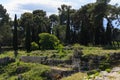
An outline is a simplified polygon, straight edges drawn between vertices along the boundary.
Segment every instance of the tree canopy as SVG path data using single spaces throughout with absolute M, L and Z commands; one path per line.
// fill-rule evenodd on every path
M 26 12 L 21 15 L 20 19 L 17 19 L 18 23 L 18 35 L 21 36 L 18 40 L 19 41 L 21 41 L 19 45 L 26 46 L 27 51 L 28 50 L 30 50 L 31 43 L 34 42 L 37 44 L 39 44 L 39 37 L 38 35 L 42 33 L 49 33 L 55 35 L 60 39 L 61 43 L 66 44 L 70 44 L 79 43 L 85 45 L 90 45 L 88 44 L 97 45 L 112 45 L 112 41 L 116 40 L 115 39 L 113 32 L 115 27 L 114 27 L 115 25 L 119 26 L 120 24 L 120 6 L 116 5 L 112 5 L 108 3 L 112 0 L 96 0 L 96 2 L 94 3 L 89 3 L 85 5 L 81 6 L 82 7 L 77 10 L 72 8 L 72 6 L 63 4 L 58 9 L 58 15 L 56 14 L 47 15 L 46 11 L 39 9 L 34 10 L 30 13 L 31 12 Z M 11 35 L 6 34 L 5 36 L 4 34 L 6 31 L 11 32 L 12 30 L 13 23 L 11 20 L 11 22 L 9 21 L 10 19 L 6 9 L 1 5 L 0 6 L 0 29 L 2 30 L 0 33 L 0 41 L 3 41 L 4 43 L 5 39 L 3 37 L 7 36 L 6 40 L 10 39 L 9 37 L 13 36 Z M 104 20 L 106 19 L 107 21 L 107 25 L 104 24 Z M 113 21 L 117 21 L 116 22 L 113 26 Z M 9 29 L 8 27 L 9 25 Z

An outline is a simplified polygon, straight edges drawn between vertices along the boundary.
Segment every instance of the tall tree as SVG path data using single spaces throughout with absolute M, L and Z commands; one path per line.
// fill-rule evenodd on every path
M 25 48 L 27 52 L 30 52 L 31 50 L 31 42 L 36 40 L 36 36 L 34 35 L 35 33 L 34 27 L 36 27 L 32 25 L 34 25 L 33 18 L 33 14 L 28 12 L 22 14 L 20 19 L 20 23 L 24 30 L 25 40 Z
M 77 41 L 77 44 L 79 42 L 84 45 L 87 45 L 89 43 L 94 43 L 93 38 L 94 34 L 94 30 L 92 18 L 92 10 L 94 6 L 94 4 L 92 3 L 85 5 L 80 8 L 74 15 L 73 18 L 73 22 L 74 36 L 76 36 L 75 40 L 74 38 L 72 38 L 76 41 L 75 42 Z
M 109 22 L 107 23 L 106 34 L 106 44 L 108 45 L 112 45 L 112 29 L 110 28 L 112 28 Z
M 58 8 L 59 14 L 60 23 L 58 24 L 63 25 L 67 26 L 66 27 L 65 30 L 66 28 L 65 33 L 66 31 L 65 36 L 65 42 L 69 44 L 69 43 L 73 42 L 71 41 L 71 37 L 70 36 L 72 31 L 71 30 L 73 25 L 72 24 L 72 16 L 74 12 L 75 14 L 75 10 L 70 8 L 72 7 L 71 6 L 63 4 L 64 5 L 60 5 L 62 6 Z M 60 30 L 59 32 L 61 32 Z
M 11 43 L 7 41 L 10 41 L 11 37 L 12 38 L 11 34 L 13 33 L 11 32 L 10 31 L 9 18 L 9 16 L 6 9 L 5 10 L 4 5 L 3 7 L 1 3 L 0 6 L 0 47 L 5 44 Z M 8 31 L 8 33 L 5 32 Z M 9 37 L 6 37 L 7 36 Z
M 6 9 L 4 9 L 4 8 L 0 3 L 0 28 L 4 23 L 8 23 L 9 19 L 9 16 Z
M 39 39 L 38 34 L 43 32 L 47 32 L 50 33 L 50 21 L 48 17 L 46 16 L 46 12 L 42 10 L 35 10 L 32 12 L 33 16 L 33 20 L 34 24 L 35 28 L 34 26 L 36 32 L 35 36 L 36 34 L 36 42 L 39 43 Z
M 95 18 L 94 19 L 95 33 L 95 44 L 97 45 L 101 44 L 105 44 L 105 30 L 103 26 L 103 20 L 106 15 L 107 8 L 108 4 L 110 1 L 111 0 L 97 0 L 96 4 L 93 11 L 94 13 Z
M 64 25 L 67 19 L 67 8 L 68 6 L 64 4 L 62 5 L 60 5 L 62 6 L 58 8 L 59 13 L 60 25 Z
M 70 7 L 72 6 L 68 6 L 67 9 L 67 18 L 66 31 L 66 43 L 70 44 L 71 37 L 70 32 Z
M 18 24 L 17 19 L 17 15 L 15 13 L 14 23 L 14 27 L 13 30 L 14 28 L 13 33 L 13 45 L 14 53 L 15 57 L 17 57 L 18 51 L 18 39 L 17 30 Z
M 25 45 L 27 52 L 30 52 L 31 50 L 31 27 L 28 21 L 26 28 L 26 32 L 25 36 L 26 34 L 25 41 Z
M 59 24 L 59 20 L 57 15 L 55 14 L 53 14 L 49 16 L 51 27 L 50 26 L 51 30 L 50 33 L 53 34 L 55 34 L 54 28 Z

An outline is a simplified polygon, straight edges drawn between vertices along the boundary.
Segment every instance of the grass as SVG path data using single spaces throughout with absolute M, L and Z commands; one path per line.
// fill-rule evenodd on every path
M 91 47 L 85 46 L 81 46 L 82 50 L 85 55 L 90 54 L 101 55 L 105 55 L 111 53 L 119 53 L 120 52 L 120 48 L 118 49 L 104 49 L 104 47 Z
M 47 50 L 43 51 L 39 50 L 33 51 L 29 53 L 28 53 L 25 51 L 19 50 L 18 53 L 18 57 L 16 58 L 19 58 L 21 56 L 48 56 L 46 57 L 53 59 L 51 58 L 56 59 L 60 59 L 64 60 L 68 59 L 72 56 L 73 52 L 73 48 L 72 50 L 64 50 L 63 52 L 59 52 L 56 50 Z M 119 53 L 120 52 L 120 48 L 118 49 L 113 49 L 115 48 L 111 49 L 104 49 L 104 47 L 93 47 L 89 46 L 91 47 L 87 46 L 80 46 L 80 49 L 81 47 L 84 55 L 90 54 L 99 55 L 105 55 L 111 53 Z M 2 54 L 0 54 L 0 58 L 7 57 L 5 56 L 13 57 L 14 59 L 14 54 L 13 53 L 15 52 L 11 51 L 6 51 Z
M 60 59 L 64 60 L 69 59 L 70 55 L 71 57 L 73 53 L 73 50 L 65 50 L 64 52 L 60 53 L 57 52 L 57 50 L 47 50 L 43 51 L 39 50 L 33 51 L 29 53 L 25 52 L 27 51 L 20 51 L 22 50 L 18 51 L 18 54 L 17 59 L 18 59 L 22 56 L 45 56 L 43 57 L 47 56 L 49 58 Z M 9 57 L 14 58 L 14 51 L 5 51 L 4 53 L 0 54 L 0 58 L 3 58 L 9 56 Z
M 23 76 L 22 77 L 25 79 L 23 80 L 43 80 L 47 77 L 41 77 L 41 75 L 43 76 L 45 72 L 50 71 L 50 67 L 44 65 L 32 63 L 28 63 L 20 62 L 19 59 L 21 56 L 47 56 L 48 58 L 55 59 L 59 59 L 66 60 L 70 58 L 71 55 L 72 57 L 73 53 L 73 49 L 71 50 L 64 50 L 63 52 L 59 52 L 56 50 L 47 50 L 43 51 L 39 50 L 33 51 L 29 53 L 28 53 L 25 51 L 20 50 L 18 51 L 18 55 L 16 59 L 16 62 L 15 63 L 7 64 L 9 65 L 2 67 L 1 65 L 0 68 L 0 80 L 13 80 L 17 79 L 19 74 Z M 86 55 L 90 54 L 99 55 L 105 55 L 107 54 L 117 52 L 115 53 L 120 53 L 120 49 L 106 49 L 103 47 L 94 47 L 84 46 L 80 46 L 81 49 L 82 47 L 83 54 Z M 84 77 L 87 77 L 87 73 L 79 73 L 81 72 L 74 74 L 68 77 L 61 79 L 62 80 L 83 80 Z M 14 51 L 4 51 L 4 53 L 0 54 L 0 58 L 7 57 L 9 56 L 10 57 L 14 58 Z M 17 68 L 20 67 L 21 67 L 21 66 L 29 69 L 26 70 L 28 71 L 24 71 L 21 73 L 14 73 Z M 64 69 L 62 68 L 56 68 L 59 69 Z M 3 74 L 2 72 L 3 70 Z
M 63 78 L 60 80 L 84 80 L 84 79 L 87 75 L 88 74 L 84 73 L 78 72 L 80 73 L 76 73 L 68 77 Z
M 60 59 L 64 60 L 69 58 L 69 56 L 72 56 L 73 52 L 73 50 L 64 50 L 64 52 L 60 52 L 60 53 L 56 50 L 47 50 L 43 51 L 37 50 L 39 51 L 33 51 L 28 55 L 33 56 L 47 56 L 49 58 Z
M 3 68 L 0 68 L 1 71 L 3 69 L 3 73 L 0 74 L 0 80 L 17 80 L 19 74 L 20 75 L 25 79 L 23 80 L 44 80 L 46 77 L 42 75 L 45 75 L 45 72 L 49 72 L 50 71 L 50 67 L 44 65 L 32 63 L 17 62 L 13 63 L 12 63 L 8 65 L 3 67 Z M 21 71 L 17 71 L 17 67 L 18 68 L 21 67 L 23 68 L 24 66 L 25 69 Z
M 0 58 L 7 57 L 7 56 L 13 58 L 14 58 L 14 51 L 4 51 L 1 55 L 0 53 Z M 25 51 L 18 51 L 18 59 L 20 56 L 27 55 Z

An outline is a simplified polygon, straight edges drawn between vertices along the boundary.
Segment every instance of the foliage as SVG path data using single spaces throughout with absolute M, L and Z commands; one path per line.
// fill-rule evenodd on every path
M 5 10 L 4 5 L 3 7 L 1 3 L 0 6 L 0 27 L 6 23 L 10 22 L 9 21 L 9 16 L 6 9 Z
M 11 45 L 12 39 L 11 41 L 12 35 L 12 33 L 10 23 L 9 16 L 7 12 L 7 11 L 1 3 L 0 6 L 0 47 L 3 45 Z
M 66 30 L 66 43 L 70 44 L 71 37 L 70 32 L 70 6 L 67 6 L 67 17 Z
M 36 50 L 39 49 L 39 45 L 35 42 L 32 42 L 31 44 L 31 48 L 32 50 Z
M 55 14 L 53 14 L 49 16 L 49 18 L 53 25 L 57 24 L 59 20 L 57 15 Z
M 110 68 L 110 63 L 102 61 L 101 62 L 99 68 L 102 70 L 104 70 L 108 68 Z
M 75 50 L 79 50 L 83 48 L 80 46 L 81 45 L 77 43 L 73 45 L 73 49 Z
M 18 25 L 17 19 L 17 15 L 15 15 L 14 24 L 13 37 L 13 44 L 14 54 L 16 58 L 18 53 L 18 51 L 17 53 L 18 47 L 18 33 L 17 29 Z
M 40 35 L 39 33 L 40 41 L 39 39 L 40 48 L 43 50 L 54 49 L 58 46 L 59 42 L 60 42 L 56 36 L 48 33 L 41 33 Z
M 91 71 L 90 71 L 86 74 L 90 75 L 95 74 L 101 71 L 97 70 L 93 70 Z
M 39 64 L 31 63 L 33 64 L 29 63 L 25 63 L 21 62 L 20 61 L 18 66 L 17 64 L 18 62 L 14 62 L 16 63 L 12 63 L 2 68 L 0 68 L 0 70 L 4 70 L 4 73 L 1 74 L 0 77 L 1 80 L 5 79 L 12 80 L 18 80 L 18 79 L 21 75 L 21 79 L 27 80 L 29 79 L 32 80 L 30 79 L 35 80 L 43 80 L 47 79 L 46 73 L 47 74 L 49 71 L 50 73 L 50 68 L 47 66 L 46 66 Z
M 108 68 L 104 70 L 107 71 L 109 73 L 112 71 L 110 70 L 112 69 Z
M 68 77 L 63 78 L 60 80 L 83 80 L 86 79 L 84 78 L 88 76 L 86 75 L 88 74 L 84 73 L 78 72 L 80 73 L 76 73 Z
M 57 49 L 59 53 L 62 53 L 64 48 L 65 47 L 61 44 L 57 44 L 59 45 L 55 48 Z
M 111 1 L 109 0 L 98 0 L 94 3 L 91 3 L 84 5 L 80 8 L 78 10 L 72 9 L 70 8 L 73 6 L 65 5 L 66 4 L 61 5 L 58 9 L 59 15 L 52 14 L 48 17 L 46 14 L 46 11 L 37 9 L 38 10 L 35 10 L 31 13 L 27 12 L 23 13 L 18 21 L 19 25 L 20 23 L 20 28 L 18 29 L 21 29 L 19 35 L 21 39 L 19 39 L 19 41 L 23 41 L 24 38 L 26 42 L 22 42 L 25 43 L 26 43 L 26 47 L 27 51 L 30 51 L 30 43 L 33 42 L 39 43 L 39 38 L 38 34 L 46 32 L 46 33 L 50 33 L 54 34 L 59 38 L 62 43 L 69 44 L 79 43 L 83 45 L 89 45 L 87 44 L 98 45 L 102 45 L 111 44 L 112 39 L 116 38 L 110 35 L 113 35 L 114 24 L 111 22 L 114 21 L 115 19 L 116 23 L 115 25 L 119 26 L 120 21 L 118 16 L 120 15 L 120 11 L 119 13 L 120 7 L 117 5 L 113 5 L 107 4 Z M 4 6 L 0 5 L 0 11 L 1 9 L 0 16 L 0 27 L 1 31 L 0 34 L 0 41 L 4 42 L 5 38 L 10 36 L 3 33 L 1 32 L 7 31 L 7 30 L 10 31 L 12 30 L 5 28 L 3 28 L 4 26 L 2 25 L 7 25 L 12 26 L 12 21 L 9 20 L 9 16 L 6 9 L 4 9 Z M 108 23 L 107 28 L 106 30 L 105 27 L 103 23 L 105 18 L 106 19 Z M 10 41 L 10 38 L 7 38 L 9 39 L 5 41 Z
M 59 12 L 60 24 L 60 25 L 64 25 L 67 18 L 67 8 L 70 7 L 64 4 L 62 5 L 60 5 L 62 6 L 58 8 Z
M 12 45 L 12 40 L 13 34 L 11 28 L 12 27 L 8 24 L 4 24 L 4 25 L 0 27 L 0 44 L 3 45 L 7 46 Z
M 28 79 L 35 80 L 47 80 L 49 78 L 50 79 L 48 74 L 46 73 L 50 72 L 50 69 L 48 67 L 44 66 L 41 67 L 37 66 L 35 67 L 34 67 L 28 72 L 23 74 L 23 79 L 28 80 Z M 34 77 L 33 78 L 33 76 L 34 76 Z
M 92 55 L 105 56 L 107 57 L 108 56 L 108 60 L 109 60 L 109 56 L 108 55 L 111 53 L 119 53 L 120 51 L 120 49 L 113 49 L 115 48 L 111 49 L 104 49 L 104 47 L 92 47 L 88 46 L 90 47 L 86 46 L 80 45 L 80 47 L 82 50 L 84 56 L 89 55 L 91 55 L 92 53 Z M 58 53 L 58 50 L 47 50 L 43 51 L 39 50 L 34 50 L 36 51 L 32 51 L 28 54 L 31 56 L 45 56 L 49 57 L 54 54 L 57 56 L 54 58 L 58 59 L 56 58 L 60 59 L 59 57 L 61 54 Z M 61 53 L 65 56 L 61 58 L 62 59 L 69 59 L 69 57 L 73 55 L 74 50 L 72 48 L 68 49 L 64 48 L 64 51 Z M 14 56 L 13 51 L 4 51 L 4 52 L 0 54 L 0 58 L 3 58 L 8 56 L 14 58 Z M 18 60 L 20 56 L 26 56 L 27 54 L 28 53 L 22 50 L 18 51 L 19 55 L 18 53 Z

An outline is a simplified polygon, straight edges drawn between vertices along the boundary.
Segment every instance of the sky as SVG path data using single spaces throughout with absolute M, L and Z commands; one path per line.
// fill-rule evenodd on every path
M 12 19 L 14 19 L 14 15 L 16 14 L 18 15 L 18 19 L 24 12 L 32 12 L 32 11 L 37 9 L 41 9 L 45 11 L 46 11 L 47 15 L 49 16 L 51 14 L 57 14 L 58 12 L 57 8 L 61 6 L 63 4 L 70 5 L 73 7 L 71 8 L 78 9 L 82 6 L 86 4 L 96 2 L 96 0 L 0 0 L 0 4 L 1 4 L 3 5 L 6 10 L 7 8 L 7 12 L 11 18 Z M 111 0 L 110 4 L 114 4 L 113 5 L 117 3 L 120 3 L 120 0 Z

